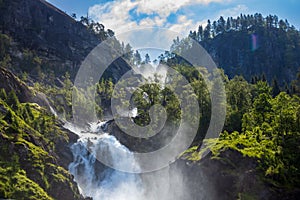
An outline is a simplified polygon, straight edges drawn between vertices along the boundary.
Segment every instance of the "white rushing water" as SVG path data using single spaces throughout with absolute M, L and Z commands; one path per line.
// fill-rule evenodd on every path
M 184 178 L 179 170 L 171 169 L 168 167 L 155 172 L 143 174 L 136 174 L 121 172 L 104 166 L 101 162 L 97 161 L 96 157 L 98 158 L 110 160 L 113 162 L 113 166 L 130 169 L 140 169 L 138 163 L 135 159 L 133 154 L 112 135 L 104 132 L 103 130 L 106 130 L 107 126 L 106 122 L 96 123 L 91 123 L 88 131 L 80 129 L 72 124 L 67 122 L 64 127 L 80 136 L 77 142 L 71 146 L 74 161 L 69 166 L 69 170 L 78 184 L 81 194 L 87 197 L 91 197 L 95 200 L 180 200 L 184 199 L 187 200 L 192 199 L 186 192 L 187 190 Z M 121 158 L 115 151 L 120 150 L 125 151 Z
M 113 161 L 115 165 L 125 165 L 139 167 L 135 161 L 133 154 L 113 136 L 103 132 L 102 130 L 107 125 L 104 123 L 91 123 L 89 131 L 85 131 L 75 126 L 70 123 L 66 123 L 64 127 L 75 133 L 80 137 L 76 143 L 72 145 L 71 149 L 73 154 L 74 160 L 69 166 L 69 170 L 74 176 L 76 182 L 78 183 L 80 191 L 85 197 L 91 197 L 95 200 L 139 200 L 143 199 L 144 193 L 142 182 L 138 174 L 131 174 L 114 170 L 106 167 L 99 162 L 97 162 L 96 156 L 110 157 Z M 127 157 L 117 158 L 114 153 L 112 150 L 111 145 L 126 152 Z

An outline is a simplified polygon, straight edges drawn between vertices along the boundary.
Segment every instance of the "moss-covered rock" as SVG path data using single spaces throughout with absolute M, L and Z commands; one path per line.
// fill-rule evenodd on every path
M 13 110 L 4 100 L 0 99 L 0 105 L 1 109 L 0 116 L 0 187 L 0 198 L 31 199 L 82 199 L 76 184 L 71 175 L 67 170 L 68 162 L 71 162 L 70 158 L 71 152 L 62 152 L 67 150 L 69 140 L 75 141 L 75 137 L 70 132 L 66 132 L 60 126 L 59 122 L 43 108 L 33 103 L 17 103 L 18 109 Z M 65 154 L 69 154 L 69 158 L 64 161 Z

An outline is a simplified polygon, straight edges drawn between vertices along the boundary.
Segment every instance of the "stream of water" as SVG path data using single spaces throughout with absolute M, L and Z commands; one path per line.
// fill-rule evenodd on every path
M 83 130 L 70 123 L 66 123 L 64 127 L 80 136 L 77 142 L 71 146 L 72 153 L 74 158 L 73 162 L 69 165 L 69 170 L 74 176 L 76 182 L 78 183 L 80 191 L 85 197 L 91 197 L 96 200 L 139 200 L 144 199 L 144 191 L 141 179 L 138 174 L 134 174 L 122 172 L 109 168 L 97 161 L 96 156 L 102 156 L 105 160 L 105 157 L 112 159 L 115 165 L 123 165 L 139 167 L 132 153 L 113 136 L 103 132 L 102 128 L 106 126 L 105 122 L 99 123 L 91 123 L 89 130 Z M 126 152 L 127 157 L 116 157 L 117 154 L 114 154 L 112 146 L 116 147 Z

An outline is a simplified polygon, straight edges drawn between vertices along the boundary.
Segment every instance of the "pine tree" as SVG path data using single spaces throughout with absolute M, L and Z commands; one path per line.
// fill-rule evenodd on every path
M 14 90 L 11 90 L 8 95 L 7 98 L 6 103 L 11 107 L 14 109 L 18 109 L 20 103 L 16 94 Z
M 145 64 L 147 64 L 151 62 L 149 54 L 147 53 L 145 56 L 145 62 L 144 60 Z
M 229 31 L 231 28 L 231 22 L 229 17 L 228 16 L 225 28 L 226 31 Z
M 0 90 L 0 99 L 5 100 L 7 99 L 7 95 L 5 90 L 6 89 L 2 88 Z
M 203 40 L 203 28 L 201 24 L 198 28 L 197 37 L 197 39 L 199 42 Z
M 276 96 L 280 93 L 280 89 L 278 84 L 277 79 L 273 79 L 272 82 L 272 94 L 274 98 Z
M 210 38 L 211 32 L 211 24 L 210 20 L 208 20 L 207 25 L 204 31 L 204 40 L 206 40 Z
M 134 55 L 134 64 L 137 65 L 141 64 L 141 56 L 139 52 L 138 51 L 137 49 Z

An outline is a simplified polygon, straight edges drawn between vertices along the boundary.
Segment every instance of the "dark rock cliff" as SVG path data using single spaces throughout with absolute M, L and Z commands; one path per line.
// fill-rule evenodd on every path
M 211 153 L 199 161 L 189 161 L 182 157 L 175 162 L 171 167 L 171 174 L 173 170 L 177 173 L 180 168 L 184 178 L 183 181 L 186 185 L 187 190 L 186 193 L 190 195 L 194 199 L 217 200 L 248 199 L 281 200 L 296 199 L 299 194 L 299 190 L 293 191 L 283 190 L 270 185 L 271 184 L 264 180 L 264 173 L 258 169 L 258 163 L 255 159 L 243 156 L 238 152 L 229 149 L 221 153 L 222 154 L 217 158 L 212 158 Z
M 211 39 L 200 42 L 212 57 L 218 66 L 224 70 L 225 74 L 232 78 L 236 75 L 243 75 L 249 82 L 255 75 L 261 78 L 263 74 L 270 84 L 275 78 L 283 87 L 284 83 L 289 83 L 296 78 L 296 74 L 300 69 L 300 58 L 299 54 L 300 46 L 300 34 L 295 30 L 284 31 L 277 28 L 254 27 L 254 26 L 247 30 L 237 31 L 231 31 L 222 33 Z
M 4 0 L 0 7 L 0 30 L 1 32 L 10 36 L 16 44 L 18 50 L 22 52 L 22 49 L 27 49 L 35 51 L 42 60 L 42 68 L 47 68 L 43 71 L 54 71 L 56 75 L 64 75 L 64 73 L 68 71 L 71 75 L 74 78 L 81 63 L 91 50 L 98 45 L 101 41 L 96 35 L 89 30 L 81 23 L 76 21 L 65 13 L 43 0 Z M 130 68 L 126 63 L 119 59 L 115 63 L 111 65 L 108 74 L 111 77 L 116 80 Z M 19 53 L 15 51 L 10 53 L 12 57 Z M 18 69 L 18 63 L 14 63 L 13 68 Z
M 38 103 L 39 105 L 47 107 L 48 103 L 41 93 L 34 92 L 24 83 L 20 80 L 12 73 L 8 70 L 0 67 L 0 88 L 4 88 L 7 94 L 8 93 L 13 90 L 19 98 L 20 102 L 24 103 L 27 102 Z

